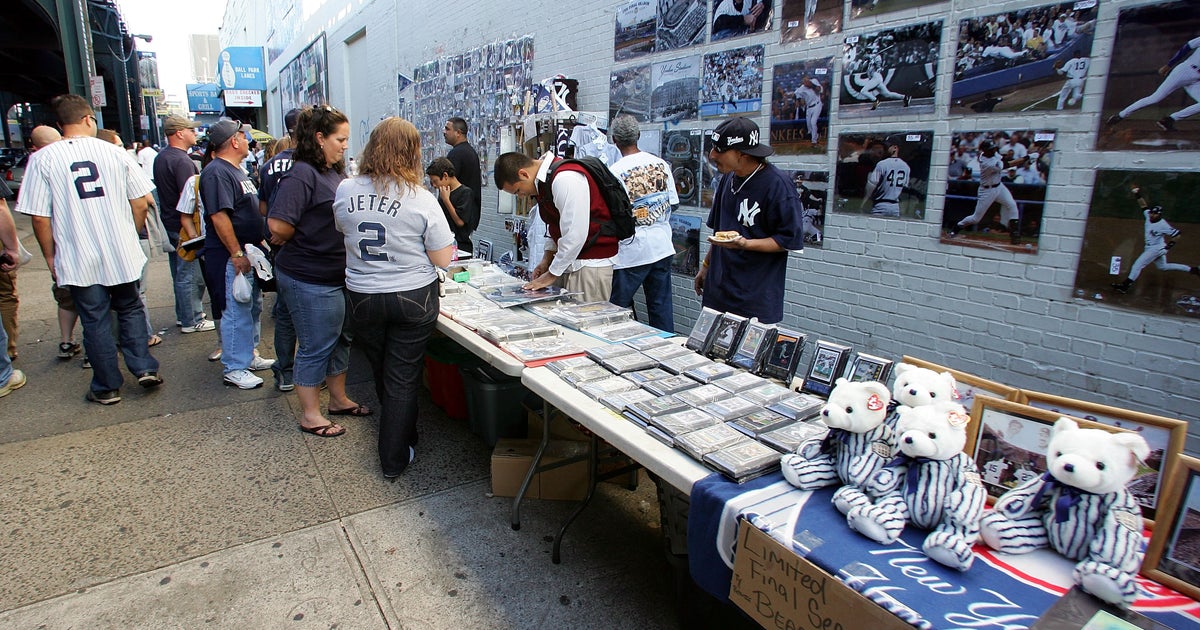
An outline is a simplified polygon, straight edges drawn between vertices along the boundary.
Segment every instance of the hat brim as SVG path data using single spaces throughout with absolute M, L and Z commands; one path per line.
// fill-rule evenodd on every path
M 742 149 L 735 149 L 753 157 L 768 157 L 774 154 L 775 150 L 769 145 L 759 144 L 758 146 Z

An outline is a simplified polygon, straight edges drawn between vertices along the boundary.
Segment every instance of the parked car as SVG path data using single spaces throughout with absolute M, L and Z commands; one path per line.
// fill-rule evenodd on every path
M 4 178 L 5 182 L 14 193 L 19 191 L 29 157 L 28 153 L 20 157 L 17 163 L 4 171 Z
M 10 168 L 16 164 L 22 157 L 28 154 L 27 150 L 20 148 L 16 148 L 0 147 L 0 169 L 5 169 Z

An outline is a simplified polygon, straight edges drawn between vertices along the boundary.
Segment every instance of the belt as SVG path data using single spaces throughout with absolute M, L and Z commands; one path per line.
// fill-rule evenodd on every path
M 994 188 L 999 186 L 1001 184 L 996 184 L 994 185 L 981 185 L 980 184 L 979 189 L 984 190 Z
M 898 203 L 898 199 L 894 200 L 884 199 L 876 202 L 877 203 L 890 203 L 894 204 Z
M 812 108 L 820 106 L 822 104 L 819 102 L 807 106 L 807 108 Z

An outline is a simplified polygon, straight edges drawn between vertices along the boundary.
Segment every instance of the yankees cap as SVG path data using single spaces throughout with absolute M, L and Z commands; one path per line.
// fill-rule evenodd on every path
M 293 108 L 286 113 L 284 117 L 285 130 L 290 134 L 293 133 L 297 124 L 299 115 L 303 111 L 298 108 Z
M 768 157 L 774 153 L 774 149 L 768 145 L 760 143 L 760 131 L 758 125 L 746 118 L 733 118 L 718 125 L 710 134 L 713 148 L 719 152 L 723 152 L 727 150 L 736 150 L 755 157 Z
M 996 149 L 996 145 L 993 141 L 989 140 L 985 140 L 980 143 L 979 147 L 980 151 L 984 152 L 994 150 Z

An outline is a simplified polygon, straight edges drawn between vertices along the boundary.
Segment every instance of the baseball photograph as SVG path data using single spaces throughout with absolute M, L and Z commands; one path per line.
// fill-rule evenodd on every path
M 703 0 L 657 0 L 658 7 L 655 48 L 655 52 L 662 52 L 703 43 L 707 24 L 707 2 Z
M 782 25 L 781 43 L 787 44 L 839 32 L 841 28 L 843 12 L 843 0 L 782 0 Z
M 1129 8 L 1120 11 L 1102 108 L 1101 124 L 1095 148 L 1102 150 L 1200 150 L 1200 103 L 1200 3 L 1193 1 L 1176 1 Z
M 695 276 L 699 270 L 700 252 L 700 234 L 703 221 L 702 217 L 673 212 L 669 220 L 672 232 L 672 242 L 675 252 L 671 265 L 672 273 L 690 278 Z
M 615 119 L 618 115 L 627 114 L 634 116 L 639 122 L 647 122 L 650 118 L 650 65 L 642 65 L 614 71 L 610 74 L 610 89 L 609 120 Z
M 698 129 L 684 130 L 677 129 L 663 132 L 661 151 L 657 149 L 651 152 L 659 155 L 670 164 L 679 200 L 679 205 L 696 207 L 699 201 L 697 174 L 702 157 L 700 151 L 702 131 Z
M 996 112 L 1022 112 L 1034 110 L 1081 110 L 1084 88 L 1091 61 L 1091 55 L 1098 2 L 1094 0 L 1079 0 L 1018 10 L 960 21 L 951 98 L 951 114 L 969 115 Z
M 827 149 L 827 132 L 829 123 L 832 80 L 834 76 L 832 57 L 821 59 L 779 64 L 773 68 L 770 128 L 770 144 L 778 154 L 824 154 Z
M 829 172 L 823 171 L 793 170 L 788 172 L 794 184 L 802 206 L 802 226 L 804 243 L 805 247 L 813 246 L 822 247 L 824 240 L 823 235 L 829 184 Z
M 652 84 L 651 101 L 654 122 L 670 121 L 695 120 L 698 114 L 698 96 L 700 85 L 700 57 L 687 57 L 653 64 L 651 71 Z
M 711 42 L 716 42 L 725 39 L 769 31 L 773 22 L 773 0 L 714 0 L 712 12 Z
M 758 115 L 762 110 L 762 100 L 764 45 L 757 45 L 705 54 L 704 59 L 700 111 L 701 119 L 711 119 L 737 115 Z
M 937 21 L 912 26 L 846 37 L 844 46 L 839 117 L 843 119 L 871 116 L 884 116 L 908 113 L 931 114 L 934 109 L 934 95 L 943 22 Z
M 835 185 L 835 212 L 920 220 L 925 217 L 926 197 L 933 145 L 933 131 L 921 131 L 900 131 L 864 134 L 860 133 L 841 134 L 838 139 L 838 155 Z
M 700 180 L 701 184 L 700 193 L 701 197 L 700 204 L 702 208 L 708 209 L 712 207 L 715 191 L 720 179 L 720 174 L 717 169 L 708 158 L 712 146 L 711 135 L 706 131 L 702 134 L 700 168 Z
M 988 131 L 956 132 L 952 136 L 947 177 L 948 181 L 940 242 L 993 250 L 1032 254 L 1037 253 L 1055 134 L 1054 130 L 996 130 Z
M 867 18 L 889 12 L 932 4 L 939 2 L 941 0 L 852 0 L 850 14 L 851 19 Z
M 1200 208 L 1194 201 L 1200 197 L 1200 174 L 1188 172 L 1097 170 L 1075 281 L 1075 297 L 1151 312 L 1200 319 Z
M 654 52 L 656 25 L 656 9 L 654 0 L 632 0 L 616 8 L 614 42 L 614 59 L 619 62 Z

